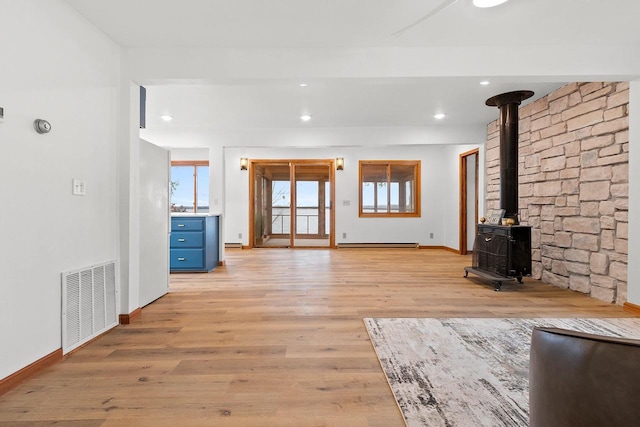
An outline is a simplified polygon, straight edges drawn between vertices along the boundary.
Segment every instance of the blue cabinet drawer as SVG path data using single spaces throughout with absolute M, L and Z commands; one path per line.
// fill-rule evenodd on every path
M 171 248 L 204 248 L 204 232 L 196 232 L 172 232 L 170 238 L 170 244 Z
M 171 232 L 188 231 L 200 231 L 204 230 L 204 218 L 191 218 L 175 217 L 171 219 Z
M 204 268 L 204 249 L 172 249 L 170 252 L 170 270 L 196 270 Z

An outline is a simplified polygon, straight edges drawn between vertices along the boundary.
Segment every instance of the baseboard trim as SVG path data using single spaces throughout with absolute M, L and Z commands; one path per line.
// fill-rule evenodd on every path
M 336 245 L 338 249 L 349 248 L 405 248 L 414 249 L 419 247 L 417 243 L 341 243 Z
M 460 254 L 460 251 L 446 246 L 430 246 L 423 245 L 419 246 L 419 249 L 436 249 L 443 250 L 457 254 Z
M 142 313 L 142 309 L 141 308 L 137 308 L 132 312 L 128 314 L 120 314 L 119 317 L 119 323 L 122 325 L 126 325 L 132 323 L 136 318 L 140 317 Z
M 637 316 L 640 316 L 640 306 L 632 303 L 626 302 L 622 305 L 624 310 Z
M 16 372 L 1 380 L 0 381 L 0 396 L 9 391 L 27 379 L 40 372 L 46 368 L 62 360 L 63 359 L 62 348 L 60 348 L 36 361 Z
M 225 260 L 221 260 L 219 261 L 218 262 L 218 266 L 224 266 L 226 265 L 226 261 Z

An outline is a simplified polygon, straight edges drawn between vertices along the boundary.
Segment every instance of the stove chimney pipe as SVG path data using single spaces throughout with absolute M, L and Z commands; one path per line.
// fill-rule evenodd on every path
M 486 106 L 495 106 L 499 108 L 500 113 L 498 123 L 500 134 L 500 208 L 505 210 L 505 214 L 504 218 L 511 218 L 516 222 L 514 223 L 519 225 L 518 214 L 518 108 L 521 102 L 533 96 L 534 92 L 526 90 L 522 90 L 502 94 L 491 97 L 486 102 Z

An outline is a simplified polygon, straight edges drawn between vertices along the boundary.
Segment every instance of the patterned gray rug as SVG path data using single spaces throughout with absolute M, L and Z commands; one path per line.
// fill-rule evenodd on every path
M 604 335 L 619 336 L 640 339 L 640 319 L 509 319 L 443 318 L 439 319 L 419 318 L 366 318 L 364 322 L 392 391 L 408 427 L 467 426 L 525 426 L 529 425 L 528 402 L 528 368 L 531 331 L 534 326 L 550 326 Z

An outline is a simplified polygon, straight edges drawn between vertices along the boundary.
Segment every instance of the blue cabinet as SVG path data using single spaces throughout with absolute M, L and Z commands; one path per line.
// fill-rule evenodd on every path
M 215 268 L 219 261 L 219 216 L 176 216 L 171 218 L 170 255 L 170 272 L 208 272 Z

